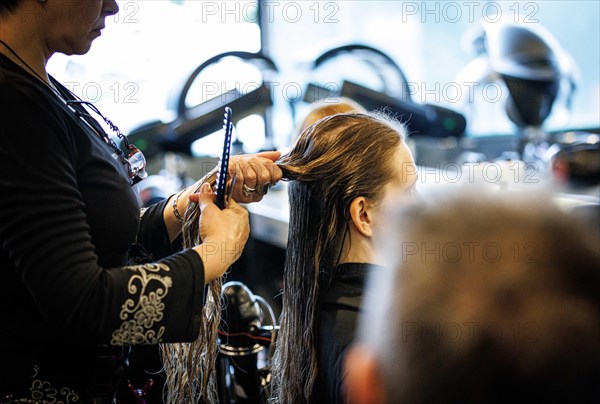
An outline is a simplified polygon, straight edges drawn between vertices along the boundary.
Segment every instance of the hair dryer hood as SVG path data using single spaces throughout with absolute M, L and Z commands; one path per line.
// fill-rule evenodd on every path
M 492 70 L 499 74 L 517 78 L 535 81 L 550 81 L 559 80 L 564 77 L 572 75 L 572 63 L 554 37 L 544 28 L 538 24 L 517 24 L 505 22 L 484 24 L 486 43 L 486 48 Z
M 508 117 L 519 127 L 536 126 L 541 126 L 552 110 L 553 105 L 558 95 L 563 79 L 569 79 L 573 88 L 573 64 L 568 56 L 549 32 L 538 24 L 518 24 L 502 22 L 484 24 L 486 50 L 488 55 L 490 68 L 503 79 L 508 89 L 510 96 L 507 100 L 506 109 Z

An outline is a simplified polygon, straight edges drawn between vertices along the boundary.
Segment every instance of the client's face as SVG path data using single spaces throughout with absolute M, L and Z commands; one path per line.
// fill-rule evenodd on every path
M 391 160 L 386 162 L 386 169 L 393 170 L 391 179 L 384 187 L 380 199 L 368 202 L 365 197 L 361 196 L 355 198 L 350 205 L 349 212 L 352 224 L 349 228 L 351 237 L 344 238 L 339 263 L 350 262 L 362 262 L 380 264 L 376 240 L 378 232 L 385 227 L 388 222 L 387 212 L 390 206 L 405 203 L 409 203 L 413 196 L 414 187 L 417 180 L 417 172 L 413 157 L 407 145 L 403 143 L 395 150 Z
M 395 171 L 393 179 L 384 187 L 382 198 L 372 209 L 372 237 L 369 237 L 369 243 L 372 249 L 369 253 L 367 262 L 383 265 L 383 261 L 380 260 L 382 256 L 378 250 L 379 233 L 389 225 L 389 220 L 388 213 L 392 207 L 402 204 L 406 204 L 415 203 L 419 198 L 416 192 L 415 187 L 418 177 L 416 166 L 410 150 L 403 142 L 398 148 L 394 155 L 393 160 L 389 162 L 391 169 Z
M 394 155 L 393 160 L 390 165 L 395 172 L 394 178 L 385 187 L 383 197 L 380 203 L 380 209 L 378 209 L 380 214 L 389 208 L 390 206 L 394 206 L 400 203 L 412 203 L 417 196 L 415 187 L 418 179 L 417 169 L 411 152 L 406 143 L 402 142 Z

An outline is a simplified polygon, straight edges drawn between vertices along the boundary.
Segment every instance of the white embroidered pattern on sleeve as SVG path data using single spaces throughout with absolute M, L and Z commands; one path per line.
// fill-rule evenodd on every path
M 155 324 L 163 319 L 164 304 L 162 300 L 168 293 L 169 289 L 172 285 L 172 277 L 160 275 L 160 271 L 169 272 L 169 267 L 164 264 L 147 264 L 126 267 L 127 270 L 134 272 L 129 280 L 127 290 L 133 296 L 127 299 L 121 307 L 120 318 L 123 322 L 119 328 L 112 333 L 111 345 L 157 344 L 161 342 L 166 327 L 162 326 L 156 330 L 152 329 Z

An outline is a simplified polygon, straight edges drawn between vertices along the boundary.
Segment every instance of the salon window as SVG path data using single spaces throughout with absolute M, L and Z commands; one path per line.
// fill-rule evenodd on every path
M 391 0 L 342 1 L 304 1 L 273 3 L 266 9 L 272 22 L 266 26 L 268 42 L 264 45 L 286 74 L 283 82 L 298 82 L 302 87 L 309 81 L 339 83 L 343 80 L 350 80 L 379 91 L 383 90 L 382 79 L 367 63 L 358 63 L 349 56 L 311 70 L 311 62 L 328 49 L 354 43 L 365 44 L 385 52 L 400 66 L 413 86 L 412 101 L 436 104 L 465 113 L 466 106 L 457 91 L 456 83 L 463 78 L 464 69 L 473 59 L 470 42 L 482 21 L 494 22 L 500 16 L 521 23 L 538 23 L 545 27 L 571 56 L 577 65 L 576 77 L 577 87 L 568 110 L 564 99 L 559 99 L 547 123 L 547 130 L 580 129 L 600 129 L 600 78 L 597 71 L 600 60 L 600 27 L 598 23 L 600 3 L 596 1 L 398 1 Z M 467 136 L 478 136 L 511 134 L 514 130 L 503 109 L 504 99 L 492 93 L 487 99 L 498 100 L 484 105 L 487 109 L 471 120 L 475 125 Z M 303 103 L 296 103 L 295 108 L 298 116 L 302 115 Z M 280 126 L 283 132 L 289 131 L 289 126 Z M 478 80 L 475 74 L 466 80 Z
M 195 68 L 207 59 L 222 52 L 234 50 L 257 52 L 261 49 L 260 31 L 257 17 L 258 7 L 256 0 L 225 2 L 170 0 L 119 0 L 120 13 L 107 19 L 106 28 L 94 43 L 90 52 L 83 56 L 54 55 L 48 67 L 50 72 L 83 99 L 92 102 L 126 134 L 145 123 L 158 120 L 169 122 L 176 118 L 175 103 L 183 82 Z M 196 86 L 189 92 L 188 103 L 200 103 L 205 101 L 201 88 Z M 226 86 L 227 71 L 222 71 L 211 79 L 219 87 Z M 236 80 L 253 80 L 253 71 L 236 71 Z
M 257 52 L 262 49 L 278 65 L 279 73 L 271 89 L 274 103 L 266 122 L 259 116 L 251 116 L 237 124 L 237 130 L 248 151 L 255 151 L 263 146 L 284 148 L 291 143 L 298 121 L 308 109 L 308 104 L 300 100 L 307 94 L 306 84 L 311 81 L 339 83 L 346 79 L 381 92 L 387 84 L 368 63 L 358 63 L 349 55 L 313 70 L 310 66 L 316 57 L 329 49 L 353 43 L 365 44 L 383 51 L 397 63 L 413 86 L 412 101 L 419 103 L 431 103 L 466 113 L 465 92 L 456 94 L 456 85 L 473 57 L 469 52 L 469 40 L 483 21 L 493 22 L 498 14 L 521 23 L 541 23 L 575 60 L 577 85 L 568 110 L 562 97 L 547 122 L 549 130 L 578 129 L 599 129 L 600 122 L 600 79 L 597 68 L 600 63 L 600 27 L 596 18 L 600 13 L 600 3 L 596 1 L 425 1 L 374 0 L 364 1 L 342 0 L 276 1 L 262 0 L 230 1 L 120 0 L 120 14 L 107 19 L 107 27 L 87 55 L 68 57 L 57 55 L 50 62 L 49 71 L 85 100 L 92 101 L 126 133 L 144 123 L 153 120 L 172 121 L 175 92 L 193 69 L 212 56 L 231 50 Z M 239 61 L 225 60 L 213 69 L 208 69 L 190 94 L 190 102 L 204 102 L 216 90 L 205 86 L 212 83 L 227 89 L 261 81 L 261 74 L 252 67 L 240 65 Z M 488 135 L 511 134 L 514 130 L 502 107 L 503 99 L 483 104 L 487 109 L 470 120 L 468 136 L 484 137 Z M 201 140 L 195 147 L 196 152 L 218 153 L 220 136 L 213 142 Z M 262 10 L 262 32 L 258 22 L 258 5 Z M 267 130 L 271 138 L 264 144 Z

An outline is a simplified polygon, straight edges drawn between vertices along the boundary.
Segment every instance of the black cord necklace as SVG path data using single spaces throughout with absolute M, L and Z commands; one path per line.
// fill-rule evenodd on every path
M 25 67 L 71 109 L 76 116 L 87 124 L 97 136 L 99 136 L 116 154 L 127 168 L 134 184 L 147 177 L 145 170 L 146 161 L 140 150 L 134 145 L 130 143 L 117 126 L 100 112 L 94 104 L 83 100 L 68 89 L 64 87 L 64 92 L 57 80 L 48 74 L 49 81 L 47 81 L 40 75 L 11 48 L 7 43 L 0 39 L 0 43 L 20 62 L 19 67 L 23 69 Z M 87 106 L 100 116 L 103 120 L 124 144 L 130 155 L 125 156 L 124 152 L 104 130 L 92 116 L 85 110 L 84 105 Z

